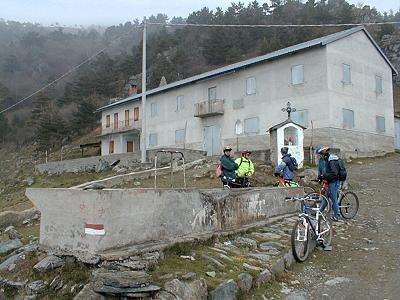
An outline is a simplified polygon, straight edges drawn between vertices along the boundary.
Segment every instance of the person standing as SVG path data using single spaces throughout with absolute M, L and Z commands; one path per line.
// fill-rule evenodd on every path
M 242 156 L 236 159 L 235 162 L 238 166 L 238 168 L 236 172 L 238 183 L 240 183 L 242 187 L 249 187 L 250 185 L 249 177 L 251 177 L 254 173 L 254 165 L 252 161 L 250 159 L 251 151 L 247 150 L 243 150 L 242 152 Z
M 282 149 L 281 147 L 282 160 L 280 164 L 276 167 L 275 171 L 275 175 L 280 176 L 281 176 L 286 180 L 291 182 L 294 178 L 294 172 L 297 168 L 297 163 L 296 158 L 292 157 L 290 153 L 288 153 L 288 149 L 287 147 L 283 147 Z
M 319 150 L 319 154 L 322 155 L 325 163 L 325 169 L 324 173 L 318 176 L 318 180 L 319 179 L 327 180 L 329 187 L 329 191 L 332 203 L 334 214 L 332 220 L 336 222 L 339 221 L 339 213 L 338 198 L 339 176 L 338 178 L 340 168 L 339 165 L 339 160 L 338 156 L 330 153 L 330 148 L 324 147 Z M 324 210 L 328 204 L 326 201 L 323 201 L 321 205 L 320 211 Z
M 235 162 L 231 156 L 231 154 L 232 148 L 229 146 L 225 146 L 223 150 L 223 154 L 220 159 L 222 174 L 221 179 L 224 185 L 229 185 L 227 186 L 232 187 L 236 182 L 236 172 L 234 172 L 238 169 L 238 165 Z

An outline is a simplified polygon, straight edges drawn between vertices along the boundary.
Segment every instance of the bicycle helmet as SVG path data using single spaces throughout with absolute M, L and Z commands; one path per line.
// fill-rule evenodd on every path
M 231 151 L 232 149 L 233 148 L 229 146 L 225 146 L 223 149 L 223 152 L 227 151 Z
M 246 154 L 248 154 L 246 153 L 251 154 L 251 151 L 250 151 L 246 149 L 242 151 L 242 155 Z
M 330 148 L 325 146 L 317 146 L 316 149 L 315 148 L 317 154 L 321 154 L 322 155 L 328 152 L 329 152 Z

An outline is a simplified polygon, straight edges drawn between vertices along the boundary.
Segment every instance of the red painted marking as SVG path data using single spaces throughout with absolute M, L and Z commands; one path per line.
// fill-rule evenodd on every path
M 104 224 L 90 224 L 86 223 L 85 226 L 85 228 L 88 228 L 98 230 L 103 230 L 104 228 Z

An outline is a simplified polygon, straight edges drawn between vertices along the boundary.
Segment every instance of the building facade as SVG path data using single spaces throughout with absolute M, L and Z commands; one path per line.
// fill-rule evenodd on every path
M 146 140 L 147 148 L 171 147 L 204 150 L 210 155 L 220 155 L 223 145 L 229 144 L 235 149 L 261 150 L 270 148 L 268 129 L 286 119 L 286 114 L 280 111 L 289 100 L 297 112 L 292 113 L 293 121 L 307 128 L 304 132 L 304 146 L 322 144 L 341 149 L 346 155 L 376 155 L 394 150 L 394 125 L 392 75 L 398 73 L 363 26 L 351 29 L 276 51 L 272 53 L 221 68 L 151 90 L 147 92 Z M 141 128 L 141 93 L 97 109 L 102 113 L 102 155 L 139 151 Z

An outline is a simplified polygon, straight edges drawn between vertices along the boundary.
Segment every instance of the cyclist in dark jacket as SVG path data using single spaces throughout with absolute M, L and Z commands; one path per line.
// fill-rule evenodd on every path
M 236 179 L 236 174 L 235 172 L 238 168 L 238 166 L 230 155 L 231 155 L 231 152 L 232 148 L 228 146 L 225 146 L 223 152 L 224 150 L 224 155 L 222 155 L 220 159 L 222 171 L 222 175 L 221 179 L 224 184 L 224 185 L 228 185 L 230 186 L 235 183 Z
M 282 149 L 281 147 L 282 160 L 280 164 L 276 167 L 275 172 L 276 176 L 281 176 L 286 180 L 292 181 L 294 178 L 294 171 L 295 167 L 290 154 L 287 147 L 283 147 Z
M 338 177 L 340 167 L 339 166 L 339 161 L 337 156 L 330 153 L 330 148 L 325 148 L 320 150 L 320 154 L 324 156 L 323 157 L 325 162 L 325 172 L 321 175 L 319 175 L 319 179 L 323 179 L 328 181 L 330 194 L 334 213 L 334 215 L 332 218 L 333 221 L 338 221 L 339 219 L 338 193 L 339 182 Z M 321 205 L 320 211 L 323 211 L 328 204 L 325 200 Z

